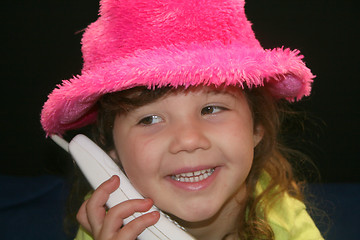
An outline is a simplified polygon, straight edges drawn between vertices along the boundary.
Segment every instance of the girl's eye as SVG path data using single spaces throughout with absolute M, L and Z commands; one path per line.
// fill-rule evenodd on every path
M 204 107 L 201 111 L 201 115 L 214 114 L 219 112 L 223 110 L 225 110 L 225 108 L 217 106 L 208 106 Z
M 150 125 L 158 123 L 162 121 L 162 118 L 158 116 L 154 115 L 149 116 L 145 117 L 144 118 L 140 120 L 138 124 L 145 125 Z

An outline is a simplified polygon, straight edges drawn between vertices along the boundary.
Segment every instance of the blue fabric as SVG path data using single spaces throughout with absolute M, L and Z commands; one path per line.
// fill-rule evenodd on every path
M 309 190 L 314 196 L 314 206 L 320 210 L 319 214 L 314 214 L 313 218 L 319 229 L 323 233 L 326 240 L 358 240 L 360 235 L 360 229 L 359 224 L 360 220 L 360 184 L 356 183 L 329 183 L 325 184 L 312 184 L 309 186 Z
M 63 221 L 67 191 L 65 182 L 62 178 L 54 176 L 23 177 L 15 176 L 0 176 L 0 227 L 1 239 L 12 240 L 28 239 L 41 240 L 63 240 L 72 239 L 72 237 L 66 236 L 63 226 Z

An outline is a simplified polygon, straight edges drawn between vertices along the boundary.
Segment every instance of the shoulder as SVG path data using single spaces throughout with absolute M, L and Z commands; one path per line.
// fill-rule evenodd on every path
M 275 239 L 287 239 L 296 240 L 305 239 L 309 240 L 311 239 L 316 240 L 323 239 L 319 231 L 314 222 L 308 213 L 304 204 L 304 203 L 285 194 L 271 207 L 268 213 L 268 219 L 269 223 L 273 230 L 275 235 Z
M 286 193 L 283 193 L 274 203 L 268 211 L 267 214 L 268 223 L 269 223 L 275 235 L 275 239 L 280 240 L 301 240 L 305 239 L 310 240 L 316 240 L 323 239 L 319 231 L 314 222 L 308 213 L 305 204 L 297 199 L 290 196 Z M 260 180 L 256 190 L 258 194 L 263 190 L 265 185 L 269 182 L 269 175 L 263 175 Z

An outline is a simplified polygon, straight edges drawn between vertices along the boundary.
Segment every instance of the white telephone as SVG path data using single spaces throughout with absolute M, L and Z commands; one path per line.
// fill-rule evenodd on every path
M 110 208 L 121 202 L 131 199 L 144 199 L 135 189 L 125 175 L 109 156 L 104 151 L 88 138 L 85 135 L 79 134 L 72 139 L 69 143 L 62 138 L 56 135 L 52 135 L 50 138 L 65 150 L 70 153 L 85 176 L 89 182 L 91 186 L 95 189 L 104 182 L 114 175 L 120 176 L 120 187 L 110 195 L 106 205 Z M 137 238 L 141 240 L 196 240 L 194 238 L 184 231 L 182 227 L 180 226 L 157 208 L 154 206 L 147 212 L 154 211 L 160 211 L 160 218 L 156 224 L 145 229 Z M 125 225 L 135 218 L 140 216 L 146 213 L 134 213 L 133 215 L 123 220 Z

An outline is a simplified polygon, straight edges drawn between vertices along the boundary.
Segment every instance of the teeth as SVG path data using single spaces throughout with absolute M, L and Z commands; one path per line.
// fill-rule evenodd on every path
M 181 182 L 198 182 L 203 180 L 211 176 L 214 171 L 214 168 L 210 169 L 209 169 L 193 172 L 191 172 L 174 175 L 171 178 L 174 180 Z

